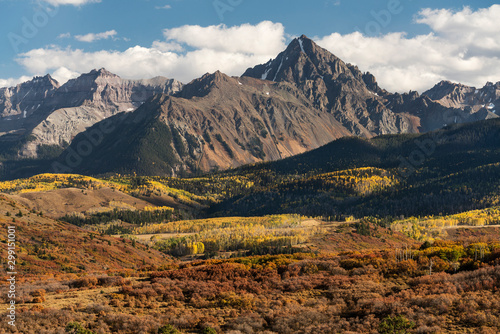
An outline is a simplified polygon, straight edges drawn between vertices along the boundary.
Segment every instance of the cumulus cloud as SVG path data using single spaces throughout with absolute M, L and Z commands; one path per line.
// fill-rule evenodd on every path
M 71 79 L 78 77 L 81 74 L 78 72 L 72 71 L 68 69 L 65 67 L 61 67 L 52 73 L 52 77 L 58 81 L 60 83 L 64 83 Z
M 415 24 L 423 24 L 431 27 L 432 33 L 410 37 L 403 33 L 392 33 L 376 37 L 369 37 L 357 32 L 342 35 L 337 33 L 315 38 L 318 43 L 345 61 L 355 64 L 363 71 L 370 71 L 376 76 L 381 86 L 391 91 L 404 92 L 411 90 L 425 91 L 441 80 L 449 80 L 479 87 L 487 82 L 500 80 L 500 25 L 494 23 L 500 15 L 500 4 L 474 11 L 467 7 L 457 11 L 445 9 L 438 10 L 422 9 L 415 18 Z M 187 82 L 205 73 L 220 70 L 230 75 L 241 75 L 245 69 L 273 58 L 284 49 L 287 36 L 283 24 L 265 21 L 255 25 L 246 24 L 230 27 L 219 25 L 205 27 L 190 25 L 163 30 L 164 40 L 155 41 L 151 46 L 136 46 L 123 51 L 106 51 L 87 52 L 83 50 L 53 46 L 33 50 L 19 55 L 17 60 L 31 75 L 53 73 L 61 68 L 61 78 L 103 67 L 125 78 L 142 78 L 161 75 Z
M 54 46 L 33 50 L 19 55 L 17 61 L 31 73 L 45 73 L 57 71 L 62 67 L 73 74 L 87 72 L 95 68 L 103 67 L 125 78 L 143 78 L 161 75 L 187 82 L 208 72 L 219 70 L 230 75 L 241 75 L 247 68 L 266 61 L 274 57 L 285 48 L 285 37 L 284 28 L 280 23 L 263 22 L 254 26 L 246 24 L 241 26 L 228 28 L 222 25 L 205 27 L 193 26 L 186 26 L 165 31 L 166 41 L 155 41 L 150 47 L 136 46 L 123 51 L 107 51 L 87 52 L 81 49 L 65 48 Z M 195 31 L 205 37 L 201 40 L 193 35 Z M 185 48 L 191 49 L 186 53 Z M 62 76 L 58 80 L 64 81 Z
M 377 37 L 369 37 L 357 32 L 345 35 L 336 33 L 316 39 L 319 44 L 345 61 L 358 65 L 362 71 L 371 71 L 377 78 L 381 86 L 391 91 L 425 90 L 444 79 L 475 86 L 482 86 L 488 81 L 500 81 L 500 26 L 496 23 L 500 14 L 500 4 L 474 11 L 467 7 L 459 11 L 444 9 L 438 10 L 422 9 L 415 19 L 415 23 L 428 25 L 432 29 L 431 33 L 408 38 L 404 33 L 393 33 Z
M 0 79 L 0 88 L 7 87 L 12 87 L 23 82 L 25 82 L 32 79 L 34 77 L 25 76 L 21 76 L 23 77 L 16 78 Z
M 75 39 L 81 42 L 84 42 L 91 43 L 95 41 L 106 39 L 108 39 L 117 35 L 117 32 L 114 30 L 104 32 L 95 34 L 96 33 L 91 33 L 84 35 L 77 35 L 76 34 Z
M 90 3 L 98 3 L 102 1 L 100 0 L 45 0 L 45 2 L 55 6 L 64 5 L 68 5 L 79 6 L 84 5 Z
M 241 53 L 263 55 L 276 54 L 282 51 L 285 46 L 285 33 L 283 24 L 265 21 L 256 25 L 244 24 L 239 26 L 229 27 L 223 24 L 215 26 L 203 27 L 195 25 L 189 25 L 171 29 L 164 30 L 164 35 L 167 40 L 173 40 L 200 49 L 208 49 L 222 52 Z

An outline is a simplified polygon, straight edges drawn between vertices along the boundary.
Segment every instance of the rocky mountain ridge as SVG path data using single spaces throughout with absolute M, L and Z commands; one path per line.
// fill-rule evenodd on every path
M 110 119 L 118 130 L 104 135 L 103 142 L 107 144 L 97 146 L 72 172 L 92 172 L 99 165 L 98 174 L 116 170 L 124 173 L 134 171 L 139 174 L 161 174 L 173 175 L 228 168 L 245 164 L 279 159 L 301 153 L 328 143 L 333 140 L 351 134 L 331 114 L 321 113 L 290 83 L 276 83 L 245 77 L 230 77 L 220 72 L 216 72 L 197 79 L 186 85 L 182 92 L 173 96 L 158 95 L 129 115 L 119 115 Z M 78 151 L 78 146 L 89 137 L 84 133 L 76 138 L 60 161 L 63 165 L 71 153 Z M 98 131 L 98 124 L 87 132 Z
M 477 107 L 467 104 L 475 99 L 464 97 L 472 92 L 467 86 L 442 83 L 423 95 L 413 92 L 402 94 L 389 92 L 380 87 L 372 74 L 361 72 L 356 66 L 346 63 L 305 36 L 293 40 L 283 52 L 266 63 L 249 69 L 240 77 L 230 77 L 220 72 L 208 73 L 184 86 L 172 80 L 161 78 L 139 81 L 124 80 L 105 70 L 93 71 L 69 82 L 53 91 L 45 104 L 51 110 L 48 116 L 36 125 L 31 133 L 34 138 L 23 146 L 21 156 L 36 156 L 40 147 L 70 147 L 56 159 L 63 170 L 88 174 L 115 172 L 155 175 L 181 175 L 235 167 L 245 164 L 284 158 L 312 150 L 343 136 L 359 136 L 369 138 L 383 134 L 417 133 L 435 130 L 451 124 L 475 121 L 498 117 L 488 106 Z M 102 127 L 102 121 L 111 118 L 115 131 L 103 134 L 100 142 L 87 153 L 79 153 L 79 147 L 83 147 L 91 136 Z M 66 103 L 79 106 L 61 108 L 54 111 L 50 103 L 64 97 Z M 485 89 L 483 101 L 496 97 L 496 85 L 490 84 Z M 67 156 L 79 155 L 79 164 L 67 164 Z
M 446 107 L 465 108 L 470 108 L 474 113 L 484 109 L 492 114 L 496 114 L 496 110 L 500 103 L 500 82 L 495 83 L 488 82 L 484 87 L 480 88 L 472 87 L 457 83 L 453 83 L 449 81 L 442 81 L 429 90 L 422 94 Z
M 30 137 L 17 153 L 21 157 L 37 157 L 39 147 L 45 146 L 65 147 L 78 134 L 94 124 L 120 112 L 132 112 L 149 98 L 157 94 L 172 94 L 179 91 L 182 87 L 181 83 L 175 80 L 162 77 L 156 77 L 151 79 L 135 80 L 123 79 L 102 68 L 98 70 L 94 70 L 69 81 L 61 86 L 48 75 L 44 77 L 39 77 L 19 85 L 14 88 L 5 88 L 0 90 L 0 128 L 5 136 L 0 137 L 0 141 L 21 141 L 30 135 Z
M 374 77 L 363 73 L 355 66 L 345 63 L 337 57 L 319 46 L 305 36 L 301 36 L 290 43 L 286 50 L 279 54 L 277 58 L 266 63 L 247 70 L 243 75 L 263 79 L 267 79 L 278 82 L 287 82 L 295 84 L 319 111 L 333 114 L 337 120 L 353 134 L 368 137 L 376 135 L 392 133 L 418 132 L 418 129 L 409 115 L 391 113 L 384 105 L 379 95 L 380 91 Z M 369 82 L 370 89 L 365 81 Z

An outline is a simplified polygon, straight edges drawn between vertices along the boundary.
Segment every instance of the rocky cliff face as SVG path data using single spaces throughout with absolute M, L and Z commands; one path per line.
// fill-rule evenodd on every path
M 59 87 L 59 83 L 49 75 L 42 77 L 35 77 L 34 79 L 10 88 L 0 88 L 0 133 L 4 133 L 15 130 L 20 129 L 25 120 L 40 112 L 42 106 L 46 100 L 52 98 Z
M 186 85 L 182 92 L 174 96 L 156 96 L 126 118 L 116 119 L 116 126 L 118 130 L 104 136 L 103 143 L 115 143 L 112 147 L 107 144 L 96 146 L 91 154 L 71 171 L 82 172 L 95 172 L 95 166 L 100 166 L 100 173 L 114 171 L 169 175 L 228 168 L 261 161 L 274 160 L 298 154 L 326 144 L 332 140 L 351 134 L 331 114 L 319 112 L 312 104 L 295 86 L 285 82 L 277 83 L 247 77 L 235 78 L 216 72 L 204 76 Z M 84 134 L 76 138 L 66 154 L 76 151 L 80 142 L 85 141 L 88 136 Z M 66 160 L 63 153 L 61 164 Z
M 70 80 L 60 87 L 49 75 L 42 78 L 36 78 L 15 88 L 4 89 L 0 90 L 0 112 L 2 116 L 0 120 L 0 129 L 9 134 L 1 137 L 0 141 L 24 140 L 29 134 L 29 139 L 18 152 L 21 157 L 37 157 L 41 146 L 47 146 L 64 147 L 71 142 L 76 135 L 94 124 L 118 113 L 133 111 L 149 98 L 156 94 L 172 94 L 179 91 L 182 87 L 181 83 L 175 80 L 161 77 L 145 80 L 127 80 L 111 73 L 104 69 L 94 70 L 75 79 Z
M 362 73 L 357 67 L 344 62 L 306 37 L 302 36 L 294 41 L 275 59 L 247 70 L 243 75 L 276 81 L 285 81 L 293 83 L 312 101 L 319 110 L 334 114 L 337 120 L 353 134 L 368 137 L 384 134 L 427 132 L 438 129 L 451 123 L 463 123 L 496 117 L 493 111 L 498 95 L 500 84 L 489 84 L 480 90 L 462 85 L 443 82 L 421 96 L 416 91 L 403 94 L 393 94 L 379 87 L 375 77 L 369 73 Z
M 459 108 L 465 111 L 474 119 L 486 119 L 498 117 L 497 110 L 500 105 L 500 81 L 495 84 L 488 82 L 484 87 L 479 89 L 472 87 L 447 81 L 442 81 L 429 90 L 423 93 L 423 95 L 445 107 Z
M 70 147 L 58 158 L 59 170 L 90 174 L 112 172 L 158 175 L 174 175 L 234 167 L 249 163 L 279 159 L 314 149 L 340 137 L 353 135 L 367 137 L 385 134 L 414 133 L 434 130 L 453 123 L 461 123 L 496 117 L 496 107 L 500 93 L 500 84 L 489 84 L 480 90 L 470 87 L 443 82 L 421 96 L 416 92 L 393 94 L 380 87 L 372 73 L 363 73 L 355 66 L 346 63 L 304 36 L 291 41 L 287 49 L 265 64 L 248 69 L 241 78 L 231 77 L 219 72 L 204 75 L 183 87 L 179 82 L 160 77 L 148 80 L 125 80 L 103 69 L 90 72 L 59 87 L 49 82 L 38 96 L 46 95 L 41 104 L 25 119 L 21 117 L 21 126 L 0 138 L 0 150 L 4 139 L 15 143 L 16 136 L 30 139 L 19 150 L 14 146 L 21 157 L 36 157 L 54 147 Z M 16 99 L 10 98 L 7 112 L 18 117 L 23 106 L 14 108 Z M 113 131 L 103 132 L 101 128 L 111 117 Z M 19 97 L 24 92 L 29 92 L 29 88 L 17 88 Z M 90 140 L 97 132 L 99 140 Z
M 464 108 L 445 106 L 427 96 L 421 96 L 416 92 L 393 94 L 379 87 L 375 77 L 369 73 L 363 73 L 355 66 L 347 64 L 303 35 L 292 41 L 288 47 L 273 60 L 249 69 L 239 79 L 216 72 L 194 80 L 173 96 L 156 96 L 129 116 L 112 118 L 117 130 L 104 136 L 101 144 L 95 146 L 87 157 L 74 166 L 65 165 L 98 127 L 100 123 L 75 139 L 70 147 L 58 160 L 61 166 L 70 167 L 68 171 L 88 174 L 112 172 L 158 175 L 172 175 L 228 168 L 250 163 L 280 159 L 317 148 L 338 138 L 352 135 L 370 137 L 383 134 L 414 133 L 438 129 L 448 124 L 478 120 L 485 116 Z
M 117 112 L 134 110 L 152 96 L 156 94 L 172 94 L 179 91 L 182 87 L 181 83 L 175 80 L 162 77 L 158 77 L 147 80 L 131 80 L 123 79 L 116 75 L 104 69 L 94 70 L 75 79 L 69 81 L 58 89 L 54 94 L 54 98 L 48 101 L 47 105 L 57 108 L 63 108 L 79 106 L 85 106 L 100 109 L 109 116 Z
M 376 135 L 392 133 L 418 132 L 410 116 L 403 113 L 397 114 L 390 111 L 383 103 L 383 98 L 378 94 L 385 92 L 378 87 L 374 76 L 368 73 L 364 74 L 355 66 L 347 64 L 309 39 L 305 35 L 293 40 L 285 51 L 279 54 L 277 58 L 266 63 L 247 70 L 243 75 L 262 79 L 295 84 L 317 109 L 323 112 L 333 114 L 337 120 L 353 134 L 368 137 Z

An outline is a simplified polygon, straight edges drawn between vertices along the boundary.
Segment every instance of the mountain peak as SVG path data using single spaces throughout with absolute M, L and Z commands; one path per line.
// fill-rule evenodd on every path
M 441 81 L 434 86 L 443 87 L 457 87 L 464 86 L 464 85 L 460 83 L 456 83 L 448 80 L 443 80 Z
M 432 100 L 437 101 L 442 99 L 452 94 L 457 95 L 461 95 L 467 92 L 475 91 L 475 87 L 470 87 L 459 83 L 455 83 L 447 80 L 443 80 L 438 83 L 432 88 L 422 94 L 428 97 Z M 457 99 L 457 97 L 454 98 Z
M 193 80 L 192 83 L 197 82 L 201 82 L 206 85 L 210 85 L 219 84 L 224 82 L 228 82 L 231 78 L 227 75 L 217 70 L 216 72 L 212 73 L 208 73 L 204 74 L 201 78 Z
M 219 89 L 235 80 L 234 79 L 223 73 L 218 70 L 213 73 L 205 73 L 202 77 L 195 79 L 188 84 L 183 87 L 182 91 L 178 93 L 177 97 L 190 98 L 195 96 L 202 97 L 207 95 L 214 89 Z
M 216 82 L 227 81 L 227 79 L 230 77 L 218 70 L 212 74 L 209 74 L 208 77 L 209 77 L 214 81 Z
M 33 78 L 33 79 L 22 84 L 23 85 L 32 85 L 48 87 L 55 89 L 59 88 L 60 86 L 57 80 L 56 80 L 49 74 L 48 74 L 44 76 L 37 76 Z
M 94 69 L 87 74 L 89 75 L 99 77 L 117 77 L 119 76 L 115 74 L 110 72 L 104 68 L 100 68 L 99 70 L 95 69 Z
M 100 70 L 94 69 L 89 72 L 81 74 L 80 76 L 74 79 L 69 80 L 62 86 L 65 91 L 74 89 L 72 87 L 80 87 L 76 90 L 80 90 L 82 91 L 86 90 L 90 90 L 90 87 L 94 87 L 97 85 L 102 84 L 102 82 L 106 82 L 110 79 L 120 79 L 120 77 L 110 72 L 103 68 L 99 69 Z
M 301 36 L 292 40 L 284 52 L 288 58 L 299 55 L 302 53 L 308 56 L 310 56 L 322 49 L 311 39 L 305 35 L 301 35 Z
M 350 70 L 345 63 L 327 50 L 322 48 L 306 36 L 302 35 L 300 37 L 293 39 L 287 47 L 285 51 L 281 52 L 275 59 L 269 61 L 268 63 L 247 69 L 247 71 L 242 75 L 267 80 L 276 81 L 286 81 L 301 84 L 308 80 L 315 80 L 319 78 L 329 77 L 334 80 L 343 73 L 350 73 Z

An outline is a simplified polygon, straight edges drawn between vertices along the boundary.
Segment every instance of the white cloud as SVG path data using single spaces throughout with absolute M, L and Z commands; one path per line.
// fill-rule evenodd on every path
M 316 39 L 319 44 L 347 62 L 355 63 L 362 71 L 370 71 L 376 76 L 381 86 L 391 91 L 405 92 L 411 90 L 423 91 L 431 87 L 440 80 L 449 80 L 480 87 L 488 81 L 500 81 L 500 26 L 496 23 L 500 14 L 500 4 L 474 11 L 467 7 L 459 11 L 423 9 L 415 19 L 416 23 L 429 25 L 433 33 L 408 38 L 404 33 L 393 33 L 377 37 L 368 37 L 358 33 L 343 35 L 336 33 Z
M 262 56 L 223 52 L 205 49 L 189 52 L 184 55 L 152 48 L 145 48 L 138 45 L 123 52 L 113 51 L 101 51 L 89 53 L 79 49 L 74 50 L 69 48 L 65 49 L 56 48 L 40 49 L 33 50 L 21 55 L 18 60 L 30 73 L 45 73 L 60 70 L 62 64 L 69 72 L 87 72 L 92 69 L 104 67 L 110 71 L 126 78 L 143 78 L 161 75 L 187 82 L 207 72 L 212 72 L 219 70 L 231 75 L 241 75 L 246 68 L 268 60 L 271 56 Z M 64 82 L 63 78 L 56 78 L 62 82 Z
M 170 42 L 154 41 L 152 46 L 154 49 L 158 49 L 160 51 L 166 52 L 170 51 L 175 52 L 183 52 L 184 48 L 179 44 L 174 42 Z
M 26 76 L 21 76 L 20 78 L 16 78 L 0 79 L 0 88 L 7 87 L 12 87 L 16 86 L 16 85 L 27 81 L 32 79 L 34 77 Z
M 162 6 L 155 6 L 156 9 L 170 9 L 172 8 L 171 5 L 166 5 Z
M 202 27 L 196 26 L 186 26 L 164 33 L 169 36 L 167 41 L 155 41 L 151 47 L 134 46 L 124 51 L 108 51 L 86 52 L 80 49 L 60 48 L 55 46 L 39 49 L 35 49 L 19 55 L 17 61 L 31 73 L 53 73 L 63 67 L 71 73 L 83 73 L 95 68 L 103 67 L 125 78 L 139 78 L 152 77 L 160 75 L 187 82 L 208 72 L 219 70 L 230 75 L 241 75 L 247 68 L 266 61 L 274 57 L 285 48 L 284 27 L 280 24 L 276 24 L 269 22 L 263 22 L 255 26 L 245 24 L 239 27 L 228 28 L 223 26 Z M 196 31 L 206 38 L 203 42 L 197 39 L 191 34 Z M 185 52 L 183 45 L 195 50 Z M 240 40 L 246 39 L 249 45 Z M 64 81 L 62 75 L 58 80 Z
M 46 0 L 44 1 L 54 6 L 65 5 L 70 5 L 79 6 L 91 3 L 98 3 L 102 1 L 100 0 Z
M 50 75 L 60 83 L 64 83 L 71 79 L 78 77 L 81 73 L 73 71 L 70 70 L 64 67 L 60 67 Z
M 108 39 L 117 35 L 117 32 L 114 30 L 104 32 L 95 34 L 94 33 L 90 33 L 85 35 L 77 35 L 76 34 L 75 39 L 81 42 L 85 42 L 89 43 L 100 40 L 104 39 Z
M 285 48 L 285 33 L 283 24 L 264 21 L 256 25 L 245 24 L 238 26 L 228 27 L 223 24 L 215 26 L 203 27 L 194 25 L 164 30 L 164 35 L 167 40 L 173 40 L 179 43 L 183 43 L 195 48 L 202 49 L 208 49 L 216 51 L 236 53 L 243 53 L 261 55 L 267 55 L 272 54 L 275 56 Z
M 479 87 L 490 81 L 500 81 L 500 25 L 494 23 L 500 15 L 500 5 L 494 5 L 488 8 L 474 11 L 466 7 L 459 11 L 423 9 L 415 18 L 415 23 L 429 25 L 432 33 L 410 37 L 403 33 L 392 33 L 376 37 L 369 37 L 357 32 L 344 35 L 336 33 L 314 39 L 321 45 L 345 61 L 356 64 L 363 71 L 370 71 L 376 76 L 381 86 L 391 91 L 404 92 L 411 90 L 423 91 L 430 88 L 440 80 L 449 80 Z M 154 42 L 150 47 L 136 46 L 123 51 L 104 51 L 88 52 L 83 50 L 50 46 L 20 54 L 17 61 L 31 74 L 53 73 L 61 68 L 60 73 L 81 73 L 103 67 L 125 78 L 142 78 L 161 75 L 187 82 L 205 73 L 220 70 L 230 75 L 241 75 L 245 69 L 273 58 L 285 48 L 286 34 L 282 24 L 266 21 L 255 25 L 246 24 L 230 27 L 219 25 L 206 27 L 186 26 L 164 30 L 165 40 Z M 70 76 L 61 74 L 61 78 Z
M 60 39 L 65 38 L 69 38 L 71 37 L 71 33 L 67 32 L 69 33 L 63 33 L 57 36 L 59 37 L 56 38 Z

